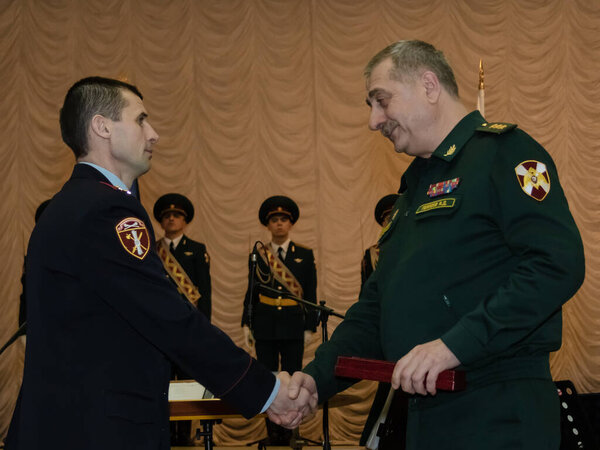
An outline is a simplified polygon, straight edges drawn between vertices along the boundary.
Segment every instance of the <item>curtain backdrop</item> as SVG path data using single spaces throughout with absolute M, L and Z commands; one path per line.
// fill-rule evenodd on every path
M 356 300 L 360 283 L 359 266 L 364 249 L 375 242 L 379 229 L 372 215 L 377 199 L 398 189 L 400 176 L 411 159 L 395 154 L 389 141 L 368 130 L 363 67 L 372 55 L 394 40 L 418 38 L 429 41 L 445 52 L 455 71 L 463 102 L 474 110 L 476 104 L 479 58 L 484 59 L 487 120 L 515 122 L 545 146 L 557 164 L 564 189 L 585 244 L 587 271 L 586 283 L 564 309 L 564 346 L 550 360 L 555 379 L 572 379 L 580 392 L 600 391 L 600 351 L 600 131 L 600 2 L 593 0 L 109 0 L 0 0 L 0 175 L 2 190 L 0 213 L 5 228 L 0 238 L 0 250 L 6 258 L 0 276 L 0 342 L 6 341 L 16 329 L 23 259 L 38 204 L 53 195 L 68 178 L 75 158 L 60 139 L 58 112 L 68 87 L 83 76 L 98 75 L 125 79 L 141 88 L 152 124 L 160 135 L 150 171 L 140 179 L 143 204 L 149 211 L 160 194 L 180 191 L 193 201 L 197 213 L 186 233 L 207 245 L 212 260 L 213 320 L 239 344 L 243 342 L 240 320 L 247 279 L 247 255 L 254 241 L 268 237 L 256 214 L 266 196 L 285 193 L 299 204 L 301 215 L 293 230 L 293 239 L 315 249 L 318 268 L 318 297 L 342 313 Z M 334 443 L 356 443 L 374 390 L 371 383 L 361 383 L 349 391 L 360 399 L 354 405 L 331 409 L 331 435 Z M 25 345 L 19 341 L 0 357 L 0 437 L 6 432 L 21 381 Z M 264 421 L 227 420 L 216 428 L 216 440 L 223 445 L 264 437 Z M 301 427 L 302 434 L 317 439 L 320 435 L 320 414 Z M 314 341 L 304 355 L 308 363 L 318 344 Z M 330 333 L 340 321 L 331 319 Z

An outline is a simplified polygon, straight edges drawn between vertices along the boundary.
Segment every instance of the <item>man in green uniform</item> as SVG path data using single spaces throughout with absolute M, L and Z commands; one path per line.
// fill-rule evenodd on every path
M 584 256 L 580 235 L 571 215 L 552 158 L 535 140 L 512 124 L 486 122 L 477 111 L 469 113 L 460 102 L 455 77 L 442 52 L 422 41 L 399 41 L 379 52 L 366 67 L 367 104 L 371 107 L 369 126 L 392 141 L 396 151 L 416 157 L 401 178 L 400 196 L 392 212 L 392 219 L 379 238 L 380 255 L 378 266 L 362 290 L 359 301 L 351 307 L 329 342 L 321 346 L 305 371 L 315 379 L 321 401 L 346 388 L 351 382 L 334 377 L 335 359 L 340 355 L 374 358 L 396 361 L 391 385 L 410 394 L 407 430 L 407 449 L 558 449 L 560 440 L 558 399 L 549 368 L 549 353 L 561 347 L 561 306 L 574 295 L 584 279 Z M 462 392 L 436 392 L 435 383 L 440 371 L 456 368 L 467 372 L 467 389 Z M 308 383 L 298 375 L 299 386 Z

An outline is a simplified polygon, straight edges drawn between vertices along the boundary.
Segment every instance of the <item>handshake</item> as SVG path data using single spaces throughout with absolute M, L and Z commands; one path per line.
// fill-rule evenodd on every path
M 276 397 L 266 411 L 268 416 L 271 421 L 286 428 L 293 429 L 299 426 L 303 419 L 311 415 L 316 411 L 318 400 L 317 387 L 313 378 L 308 374 L 301 372 L 296 372 L 291 376 L 286 372 L 281 372 L 276 376 L 280 381 L 280 387 Z

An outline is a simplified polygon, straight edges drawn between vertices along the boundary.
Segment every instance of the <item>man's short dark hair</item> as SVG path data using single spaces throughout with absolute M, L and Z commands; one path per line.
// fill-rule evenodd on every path
M 88 137 L 87 132 L 90 121 L 94 115 L 99 114 L 113 120 L 117 121 L 121 119 L 121 113 L 127 103 L 122 94 L 121 90 L 129 90 L 141 99 L 144 99 L 137 87 L 122 81 L 100 77 L 89 77 L 80 80 L 73 85 L 66 94 L 63 106 L 60 111 L 60 124 L 63 141 L 71 148 L 77 158 L 84 156 L 88 153 Z
M 432 45 L 423 41 L 415 40 L 404 40 L 391 44 L 376 54 L 369 62 L 364 71 L 365 78 L 369 79 L 374 68 L 379 64 L 388 58 L 392 60 L 393 67 L 390 72 L 390 78 L 403 82 L 409 80 L 413 80 L 425 70 L 429 70 L 435 74 L 443 87 L 453 97 L 458 98 L 458 88 L 453 71 L 445 57 L 442 51 L 438 50 Z

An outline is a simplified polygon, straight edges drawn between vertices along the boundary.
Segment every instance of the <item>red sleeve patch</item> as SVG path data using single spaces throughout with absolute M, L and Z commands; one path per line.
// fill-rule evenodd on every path
M 516 175 L 520 186 L 527 195 L 538 201 L 543 201 L 550 191 L 550 178 L 545 164 L 534 160 L 527 160 L 519 164 L 515 169 Z
M 144 222 L 137 218 L 133 217 L 129 217 L 120 221 L 115 227 L 120 243 L 127 252 L 138 259 L 143 260 L 149 252 L 150 242 L 149 234 Z

